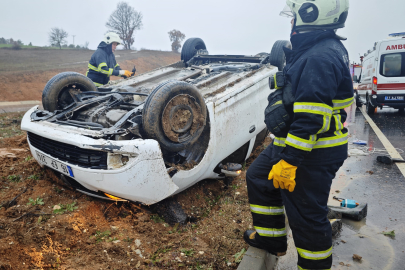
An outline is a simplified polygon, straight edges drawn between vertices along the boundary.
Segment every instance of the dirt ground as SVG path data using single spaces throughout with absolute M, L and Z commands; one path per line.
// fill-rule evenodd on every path
M 0 49 L 0 101 L 41 100 L 42 91 L 47 82 L 54 76 L 61 72 L 72 71 L 85 74 L 87 70 L 87 65 L 90 58 L 94 51 L 90 50 L 66 50 L 44 49 L 28 49 L 20 50 Z M 132 70 L 135 65 L 138 74 L 146 72 L 168 64 L 174 63 L 180 60 L 180 54 L 171 52 L 142 50 L 143 51 L 115 51 L 116 59 L 122 69 Z M 111 80 L 121 79 L 118 77 L 111 77 Z
M 68 189 L 50 170 L 41 168 L 32 156 L 27 144 L 26 137 L 18 128 L 22 113 L 3 114 L 0 119 L 1 131 L 3 136 L 0 140 L 0 269 L 236 269 L 247 247 L 242 238 L 244 230 L 251 227 L 251 218 L 247 196 L 245 177 L 245 170 L 261 150 L 270 143 L 269 138 L 256 149 L 247 163 L 242 174 L 230 183 L 219 180 L 205 180 L 174 197 L 182 206 L 190 218 L 188 224 L 171 226 L 155 213 L 154 208 L 131 203 L 118 203 L 99 200 Z

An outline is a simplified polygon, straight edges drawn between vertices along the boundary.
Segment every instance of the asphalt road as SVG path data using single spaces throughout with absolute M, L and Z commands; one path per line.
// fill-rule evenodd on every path
M 334 197 L 346 198 L 368 203 L 368 216 L 361 221 L 353 221 L 343 218 L 343 230 L 333 239 L 333 269 L 352 269 L 405 270 L 405 178 L 396 165 L 386 165 L 376 162 L 376 156 L 384 154 L 384 146 L 359 109 L 354 106 L 348 110 L 347 128 L 350 134 L 349 143 L 357 139 L 367 141 L 367 146 L 363 147 L 350 143 L 348 149 L 358 149 L 364 151 L 372 149 L 378 150 L 366 156 L 350 156 L 339 171 L 333 182 L 330 197 L 330 204 L 339 204 L 331 198 Z M 404 136 L 405 130 L 405 116 L 392 109 L 384 109 L 371 117 L 394 147 L 405 150 Z M 276 270 L 296 270 L 296 251 L 291 240 L 287 256 L 281 258 Z M 395 237 L 384 236 L 383 232 L 389 232 L 395 230 Z M 352 258 L 355 253 L 362 257 L 362 261 L 356 261 Z

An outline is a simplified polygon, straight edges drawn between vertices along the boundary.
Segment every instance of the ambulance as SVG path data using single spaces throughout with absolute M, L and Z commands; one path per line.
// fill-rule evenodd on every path
M 357 90 L 360 95 L 365 92 L 367 113 L 371 115 L 375 113 L 377 106 L 381 109 L 385 106 L 400 110 L 403 113 L 405 106 L 405 32 L 391 34 L 389 39 L 379 41 L 375 43 L 373 48 L 364 54 L 364 60 L 361 74 L 357 80 L 359 84 Z

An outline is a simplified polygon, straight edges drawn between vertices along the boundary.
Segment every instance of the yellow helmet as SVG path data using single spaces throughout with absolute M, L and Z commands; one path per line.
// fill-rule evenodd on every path
M 108 44 L 115 42 L 119 44 L 118 45 L 123 43 L 118 34 L 114 32 L 109 32 L 107 33 L 106 33 L 104 38 L 104 42 Z
M 288 17 L 294 17 L 295 21 L 294 30 L 300 31 L 304 31 L 322 29 L 336 29 L 345 27 L 345 23 L 348 17 L 349 5 L 349 0 L 286 0 L 286 6 L 280 15 Z

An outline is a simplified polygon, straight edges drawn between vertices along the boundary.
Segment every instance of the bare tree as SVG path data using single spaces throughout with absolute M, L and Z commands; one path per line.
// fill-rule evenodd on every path
M 50 44 L 54 46 L 58 46 L 61 49 L 63 45 L 67 43 L 66 38 L 68 37 L 68 33 L 62 29 L 60 28 L 52 28 L 50 33 L 49 34 L 49 40 Z
M 179 50 L 181 47 L 181 43 L 185 38 L 186 37 L 185 34 L 184 34 L 178 30 L 175 30 L 175 29 L 169 32 L 168 31 L 170 41 L 172 42 L 172 51 L 175 52 L 179 52 Z
M 143 16 L 141 12 L 138 12 L 126 2 L 119 2 L 116 9 L 110 16 L 106 24 L 107 28 L 111 31 L 115 32 L 119 35 L 123 42 L 124 48 L 129 50 L 135 41 L 134 38 L 135 31 L 141 29 Z
M 87 49 L 88 51 L 89 47 L 88 49 L 89 43 L 87 40 L 82 47 L 84 48 L 82 49 Z

